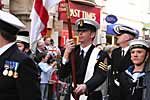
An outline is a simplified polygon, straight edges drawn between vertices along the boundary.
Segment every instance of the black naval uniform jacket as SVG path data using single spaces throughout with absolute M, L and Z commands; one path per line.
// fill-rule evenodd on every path
M 149 100 L 150 98 L 149 99 L 147 98 L 148 99 L 145 98 L 148 93 L 149 95 L 148 91 L 148 87 L 149 89 L 150 85 L 145 82 L 145 81 L 149 81 L 150 80 L 146 78 L 149 77 L 150 79 L 149 74 L 150 76 L 149 72 L 145 73 L 144 71 L 140 72 L 138 72 L 139 74 L 137 79 L 135 82 L 131 75 L 135 73 L 133 73 L 133 68 L 135 67 L 131 66 L 126 71 L 121 73 L 119 78 L 120 82 L 120 89 L 122 100 Z M 142 99 L 143 98 L 145 99 Z
M 112 62 L 111 66 L 112 64 L 112 69 L 116 74 L 116 72 L 120 73 L 125 71 L 128 67 L 129 66 L 133 64 L 130 58 L 131 58 L 129 49 L 124 57 L 121 56 L 121 47 L 118 48 L 114 49 L 112 53 L 112 59 L 111 64 Z
M 1 55 L 0 56 L 0 100 L 41 100 L 41 96 L 40 91 L 38 80 L 38 71 L 32 59 L 28 57 L 28 56 L 24 54 L 18 49 L 16 43 L 9 48 Z M 18 72 L 18 76 L 19 77 L 15 78 L 12 76 L 7 76 L 9 75 L 4 76 L 3 73 L 4 69 L 5 70 L 4 66 L 6 61 L 13 62 L 18 62 L 19 64 L 17 71 Z M 13 71 L 14 73 L 14 68 Z
M 132 62 L 130 58 L 131 56 L 130 57 L 130 53 L 129 49 L 124 57 L 121 56 L 121 50 L 122 48 L 120 47 L 115 49 L 114 49 L 111 56 L 112 57 L 111 62 L 111 67 L 112 65 L 111 70 L 109 77 L 109 85 L 108 92 L 110 96 L 111 99 L 109 100 L 120 100 L 119 97 L 120 97 L 119 92 L 120 94 L 119 88 L 114 82 L 114 80 L 117 80 L 119 82 L 118 78 L 120 73 L 125 71 L 128 67 L 128 66 L 132 65 Z
M 146 72 L 143 83 L 144 89 L 143 88 L 143 93 L 142 100 L 149 100 L 150 98 L 150 71 L 146 71 Z M 149 67 L 148 65 L 147 67 Z
M 94 73 L 91 79 L 89 80 L 85 83 L 87 86 L 88 92 L 92 92 L 93 91 L 105 81 L 106 77 L 107 76 L 106 71 L 105 71 L 100 68 L 99 68 L 98 64 L 99 62 L 103 62 L 106 57 L 107 57 L 107 53 L 101 50 L 99 54 L 100 54 L 97 64 L 94 67 L 93 65 L 94 69 Z M 76 72 L 77 84 L 83 84 L 86 72 L 87 67 L 91 53 L 92 53 L 92 51 L 95 47 L 96 46 L 92 45 L 91 46 L 86 54 L 86 56 L 84 58 L 83 64 L 81 64 L 80 53 L 80 47 L 78 44 L 75 48 L 74 52 L 75 54 L 75 60 Z M 68 62 L 68 63 L 62 66 L 59 71 L 60 71 L 60 77 L 65 77 L 67 76 L 72 72 L 71 67 L 71 62 Z

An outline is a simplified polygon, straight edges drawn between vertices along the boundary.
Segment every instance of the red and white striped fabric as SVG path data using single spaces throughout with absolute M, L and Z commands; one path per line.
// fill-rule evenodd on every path
M 31 19 L 31 23 L 30 38 L 30 47 L 33 52 L 35 52 L 36 45 L 38 40 L 43 36 L 46 35 L 47 25 L 47 24 L 49 17 L 48 12 L 48 8 L 52 7 L 53 6 L 54 6 L 62 0 L 35 0 L 34 3 L 30 17 Z

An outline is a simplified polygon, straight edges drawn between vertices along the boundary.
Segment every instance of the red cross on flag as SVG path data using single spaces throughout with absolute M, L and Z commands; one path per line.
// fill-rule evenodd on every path
M 31 23 L 30 38 L 30 47 L 33 52 L 35 51 L 37 42 L 42 36 L 46 35 L 47 27 L 47 23 L 49 19 L 48 10 L 48 8 L 50 8 L 54 6 L 62 0 L 34 0 L 34 4 L 32 9 L 30 17 L 31 19 Z

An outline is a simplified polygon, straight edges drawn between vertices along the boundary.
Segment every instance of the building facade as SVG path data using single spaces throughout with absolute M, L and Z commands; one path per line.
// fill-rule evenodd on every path
M 150 39 L 150 27 L 149 23 L 150 23 L 149 17 L 150 19 L 150 0 L 138 0 L 140 1 L 132 0 L 82 0 L 71 0 L 71 13 L 73 33 L 75 41 L 78 42 L 78 37 L 75 31 L 74 22 L 79 18 L 85 17 L 90 18 L 92 18 L 96 20 L 100 23 L 100 28 L 97 33 L 97 37 L 96 38 L 95 43 L 105 43 L 110 42 L 108 43 L 113 44 L 115 43 L 115 39 L 114 35 L 108 32 L 108 26 L 113 24 L 111 24 L 106 22 L 106 17 L 111 14 L 116 16 L 118 20 L 115 24 L 122 24 L 130 26 L 138 30 L 140 34 L 138 35 L 142 38 Z M 65 14 L 63 10 L 65 10 L 65 5 L 62 4 L 64 3 L 60 3 L 60 4 L 53 8 L 49 9 L 49 20 L 47 29 L 48 35 L 56 40 L 56 44 L 63 46 L 65 42 L 65 41 L 68 37 L 68 34 Z M 30 24 L 31 20 L 30 19 L 30 14 L 32 9 L 33 1 L 35 0 L 1 0 L 2 5 L 2 10 L 8 11 L 16 15 L 20 19 L 21 19 L 26 26 L 26 30 L 30 31 Z M 93 9 L 95 10 L 90 10 Z

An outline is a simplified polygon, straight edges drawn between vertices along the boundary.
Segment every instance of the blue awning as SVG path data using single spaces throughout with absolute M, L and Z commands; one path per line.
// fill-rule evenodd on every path
M 107 34 L 112 35 L 116 35 L 116 34 L 113 29 L 113 27 L 116 25 L 114 24 L 110 25 L 107 25 L 106 35 Z

